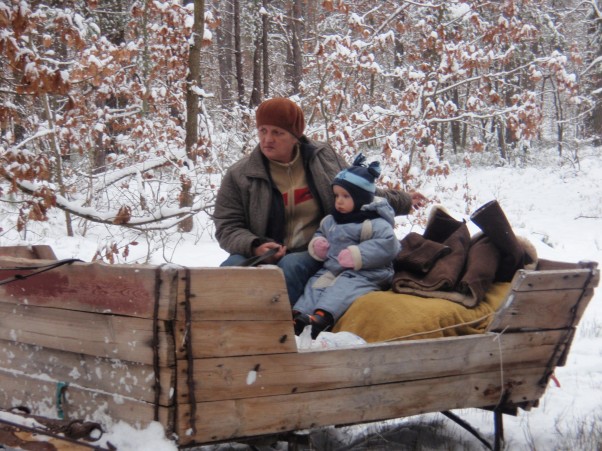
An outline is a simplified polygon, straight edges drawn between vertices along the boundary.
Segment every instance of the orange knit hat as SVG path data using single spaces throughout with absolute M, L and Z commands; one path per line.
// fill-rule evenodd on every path
M 293 134 L 296 138 L 300 138 L 303 134 L 305 126 L 304 114 L 300 107 L 294 102 L 286 98 L 272 98 L 261 103 L 256 111 L 256 125 L 258 128 L 263 125 L 269 125 L 281 128 Z

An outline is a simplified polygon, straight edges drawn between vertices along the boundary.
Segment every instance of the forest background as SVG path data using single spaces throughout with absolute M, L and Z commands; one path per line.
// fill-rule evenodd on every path
M 382 162 L 384 186 L 427 192 L 432 202 L 447 204 L 458 217 L 472 213 L 484 201 L 478 190 L 497 193 L 521 230 L 539 233 L 540 241 L 568 261 L 599 255 L 600 147 L 602 143 L 602 12 L 600 0 L 374 0 L 217 0 L 213 1 L 119 0 L 0 0 L 0 245 L 52 243 L 60 256 L 117 263 L 219 263 L 224 257 L 213 240 L 211 215 L 217 189 L 227 168 L 256 145 L 254 109 L 264 98 L 290 96 L 305 110 L 308 137 L 328 141 L 350 161 L 359 150 Z M 600 308 L 593 301 L 562 378 L 563 390 L 550 390 L 536 416 L 506 420 L 507 438 L 528 444 L 523 449 L 598 449 L 600 440 L 599 383 Z M 113 433 L 112 443 L 133 443 L 120 449 L 175 449 L 175 443 L 152 436 L 143 440 L 129 428 Z M 428 208 L 399 219 L 398 226 L 405 231 L 424 224 Z M 556 431 L 574 430 L 580 441 L 567 446 Z M 491 428 L 476 412 L 470 419 Z M 529 197 L 515 193 L 530 189 Z
M 385 169 L 382 184 L 415 191 L 458 168 L 479 164 L 526 166 L 541 149 L 554 147 L 560 158 L 578 166 L 580 150 L 599 144 L 602 136 L 602 13 L 599 0 L 507 0 L 492 2 L 477 0 L 379 0 L 227 0 L 183 2 L 171 0 L 60 0 L 36 1 L 0 0 L 0 212 L 8 218 L 0 235 L 16 231 L 24 241 L 33 232 L 32 221 L 47 221 L 52 208 L 64 211 L 65 236 L 86 235 L 92 229 L 107 228 L 94 258 L 109 262 L 149 261 L 156 252 L 169 261 L 166 242 L 176 246 L 181 233 L 212 234 L 210 216 L 218 185 L 226 168 L 255 146 L 254 108 L 265 98 L 287 95 L 299 103 L 305 111 L 308 137 L 327 141 L 349 159 L 360 150 L 381 160 Z M 476 207 L 469 186 L 456 186 L 464 195 L 467 213 Z M 143 243 L 146 252 L 128 260 L 133 246 Z

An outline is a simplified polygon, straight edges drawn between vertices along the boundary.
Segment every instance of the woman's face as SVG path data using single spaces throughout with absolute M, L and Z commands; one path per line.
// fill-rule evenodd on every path
M 295 146 L 298 141 L 296 137 L 284 129 L 275 126 L 263 125 L 257 128 L 258 133 L 260 148 L 264 156 L 270 160 L 282 163 L 290 163 L 293 159 Z
M 353 199 L 347 190 L 342 187 L 338 185 L 334 185 L 333 190 L 335 201 L 335 209 L 340 213 L 344 214 L 351 213 L 354 208 L 354 203 Z

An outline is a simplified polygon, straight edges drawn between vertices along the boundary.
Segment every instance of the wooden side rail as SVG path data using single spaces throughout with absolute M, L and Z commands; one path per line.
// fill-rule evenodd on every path
M 69 419 L 93 418 L 101 412 L 116 420 L 123 420 L 135 424 L 144 424 L 157 419 L 170 431 L 174 429 L 175 413 L 176 362 L 173 326 L 175 318 L 178 268 L 173 266 L 117 265 L 77 262 L 56 266 L 58 260 L 14 258 L 27 252 L 19 249 L 11 255 L 5 247 L 0 250 L 0 407 L 7 409 L 20 405 L 43 412 L 60 411 Z M 57 397 L 57 387 L 64 387 L 64 399 Z M 49 256 L 47 248 L 43 255 Z
M 502 307 L 498 311 L 488 330 L 492 331 L 515 330 L 537 330 L 569 328 L 577 324 L 593 295 L 593 291 L 599 282 L 600 274 L 594 262 L 581 268 L 569 269 L 557 269 L 532 271 L 522 270 L 518 271 L 512 282 L 511 291 Z
M 297 349 L 285 283 L 280 269 L 269 266 L 257 268 L 187 268 L 176 266 L 114 265 L 74 262 L 37 274 L 37 267 L 57 260 L 16 259 L 0 251 L 0 408 L 11 409 L 17 403 L 47 412 L 57 407 L 57 386 L 65 386 L 62 410 L 67 419 L 88 419 L 101 412 L 114 419 L 143 425 L 156 419 L 162 423 L 168 434 L 174 433 L 180 446 L 236 440 L 328 425 L 352 424 L 468 407 L 496 408 L 503 411 L 536 406 L 555 367 L 563 364 L 577 325 L 600 277 L 595 265 L 553 265 L 544 271 L 519 271 L 504 304 L 485 334 L 446 338 L 377 343 L 344 349 L 301 351 Z
M 56 260 L 57 258 L 52 248 L 47 245 L 33 245 L 29 246 L 0 246 L 0 256 L 18 257 L 24 259 L 37 259 Z

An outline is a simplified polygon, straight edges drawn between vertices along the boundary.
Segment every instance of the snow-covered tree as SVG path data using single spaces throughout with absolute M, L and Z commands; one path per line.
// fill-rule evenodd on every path
M 205 208 L 213 195 L 209 179 L 212 169 L 207 122 L 199 126 L 198 141 L 186 154 L 186 82 L 189 51 L 186 45 L 191 33 L 193 6 L 185 7 L 174 1 L 160 2 L 134 2 L 128 13 L 128 25 L 116 40 L 109 40 L 93 21 L 76 10 L 15 2 L 2 8 L 0 14 L 6 31 L 0 39 L 0 52 L 3 63 L 2 141 L 0 149 L 3 176 L 10 181 L 13 191 L 25 194 L 20 211 L 20 229 L 31 219 L 43 220 L 48 207 L 57 207 L 86 221 L 108 224 L 119 224 L 136 230 L 165 229 Z M 183 185 L 193 192 L 194 201 L 188 206 L 179 208 Z M 189 177 L 192 172 L 194 181 L 184 184 L 179 181 Z
M 470 162 L 477 153 L 504 165 L 526 157 L 537 148 L 533 143 L 554 142 L 561 153 L 576 147 L 580 139 L 600 137 L 600 9 L 598 0 L 503 0 L 495 3 L 476 0 L 445 0 L 382 2 L 363 0 L 239 0 L 69 1 L 48 3 L 13 0 L 0 3 L 0 146 L 2 197 L 18 203 L 18 229 L 25 230 L 29 220 L 46 220 L 48 208 L 64 209 L 69 234 L 82 233 L 92 224 L 121 225 L 133 234 L 170 229 L 204 210 L 210 212 L 221 172 L 255 145 L 254 109 L 265 97 L 294 95 L 306 113 L 308 135 L 328 141 L 350 159 L 359 149 L 381 158 L 385 172 L 383 182 L 394 188 L 414 189 L 450 171 L 448 160 Z

